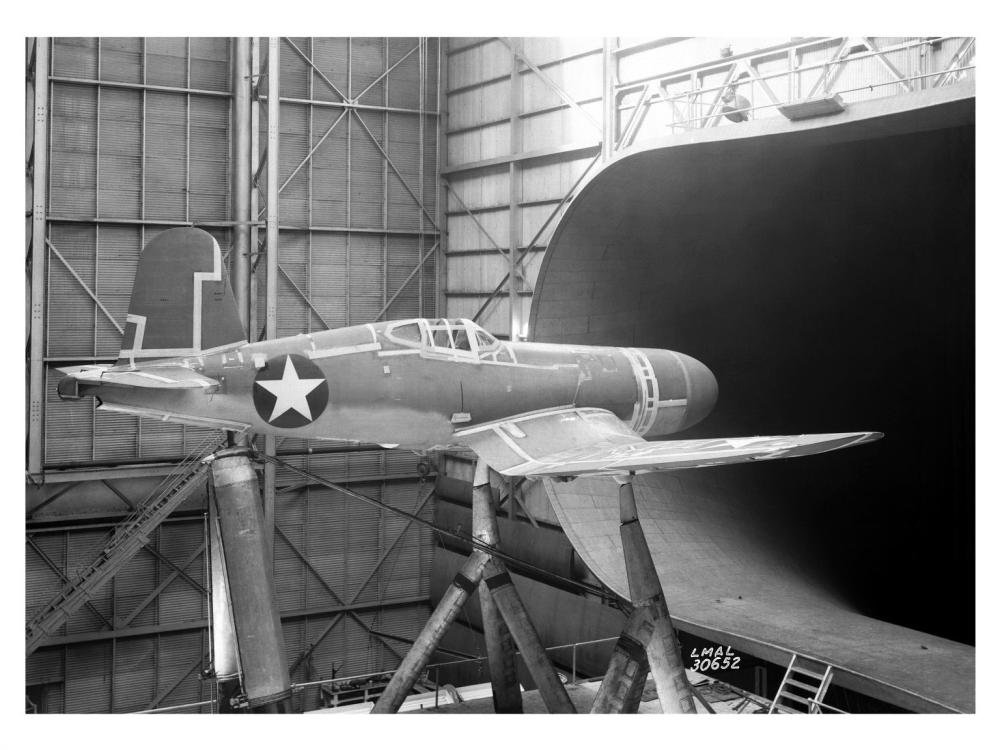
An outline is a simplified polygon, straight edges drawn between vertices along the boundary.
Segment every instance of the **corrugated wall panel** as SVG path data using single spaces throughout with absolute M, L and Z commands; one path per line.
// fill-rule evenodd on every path
M 59 682 L 63 681 L 65 672 L 64 650 L 60 648 L 43 648 L 32 653 L 27 659 L 27 665 L 26 672 L 28 677 L 27 684 L 39 684 Z
M 305 37 L 282 38 L 280 52 L 280 92 L 282 97 L 307 99 L 309 95 L 310 66 L 299 54 L 296 49 L 311 59 L 312 53 L 310 39 Z M 284 132 L 284 119 L 286 108 L 293 105 L 282 105 L 282 128 Z
M 157 624 L 157 607 L 155 601 L 136 614 L 137 607 L 145 601 L 149 593 L 154 590 L 158 582 L 158 562 L 149 551 L 141 551 L 115 576 L 114 583 L 115 605 L 118 617 L 123 620 L 135 615 L 129 624 L 129 628 Z M 132 498 L 133 502 L 140 502 L 145 498 Z
M 53 570 L 30 545 L 26 545 L 26 582 L 25 597 L 26 621 L 50 601 L 62 588 L 63 582 L 58 573 L 64 571 L 65 538 L 63 534 L 40 534 L 33 534 L 32 540 L 60 570 Z
M 314 71 L 310 71 L 313 78 L 313 97 L 318 100 L 331 101 L 340 101 L 341 97 L 333 91 L 327 82 L 323 80 L 323 75 L 346 96 L 348 85 L 347 66 L 349 41 L 345 38 L 314 38 L 312 60 L 323 73 L 322 77 Z
M 179 622 L 202 619 L 207 616 L 206 594 L 178 575 L 161 594 L 158 599 L 160 622 Z M 204 525 L 200 522 L 177 523 L 160 525 L 158 547 L 161 554 L 176 565 L 180 565 L 204 544 Z M 184 568 L 184 572 L 195 581 L 205 587 L 205 568 L 204 551 Z M 166 580 L 174 571 L 174 567 L 160 561 L 159 580 Z
M 420 41 L 417 37 L 390 37 L 389 41 L 389 65 L 392 66 L 408 54 L 405 59 L 394 68 L 388 77 L 389 106 L 405 108 L 417 109 L 420 103 L 420 50 L 412 52 L 418 45 Z
M 229 101 L 215 97 L 191 95 L 190 148 L 190 219 L 212 221 L 228 220 L 230 216 L 229 181 Z
M 147 218 L 181 220 L 186 217 L 187 189 L 187 99 L 185 95 L 153 92 L 148 92 L 146 102 L 146 129 L 145 188 L 146 194 L 145 211 Z
M 313 304 L 331 326 L 338 327 L 347 325 L 346 306 L 347 282 L 347 238 L 344 234 L 314 233 L 312 237 L 312 259 L 311 276 Z
M 152 639 L 122 639 L 115 644 L 114 685 L 114 709 L 116 713 L 140 711 L 146 709 L 155 697 L 156 675 L 156 642 Z
M 136 458 L 138 428 L 136 422 L 136 418 L 128 415 L 98 410 L 94 410 L 94 461 L 121 462 Z
M 158 459 L 167 460 L 182 455 L 183 435 L 183 427 L 178 424 L 169 423 L 156 420 L 147 419 L 141 421 L 141 426 L 139 430 L 139 454 L 142 459 Z
M 143 41 L 139 38 L 125 38 L 103 37 L 101 41 L 100 58 L 101 77 L 103 80 L 136 83 L 141 83 L 143 75 L 142 67 L 143 47 Z
M 82 356 L 94 356 L 94 326 L 97 315 L 104 315 L 67 267 L 67 263 L 90 290 L 94 288 L 96 270 L 95 263 L 96 227 L 89 225 L 52 224 L 49 229 L 50 240 L 62 259 L 50 251 L 48 257 L 47 340 L 47 355 L 51 357 Z
M 357 97 L 360 92 L 369 89 L 358 101 L 363 104 L 376 105 L 384 104 L 384 94 L 385 79 L 375 83 L 386 69 L 385 60 L 385 40 L 381 38 L 354 38 L 351 45 L 352 54 L 352 95 Z
M 286 103 L 281 106 L 281 125 L 279 185 L 284 185 L 280 192 L 280 215 L 282 224 L 297 226 L 306 226 L 309 222 L 309 181 L 310 171 L 308 163 L 300 169 L 290 181 L 288 179 L 294 170 L 300 166 L 310 150 L 309 131 L 309 106 Z M 282 65 L 283 75 L 286 68 Z
M 157 656 L 157 697 L 167 692 L 160 705 L 177 705 L 200 700 L 202 683 L 198 678 L 198 673 L 205 664 L 206 649 L 203 643 L 203 636 L 201 632 L 160 635 Z
M 45 423 L 45 465 L 55 465 L 80 461 L 92 460 L 93 441 L 92 424 L 94 405 L 86 400 L 74 401 L 64 401 L 59 398 L 56 390 L 61 374 L 49 368 L 46 374 Z
M 190 41 L 191 67 L 190 75 L 191 79 L 191 86 L 195 88 L 219 91 L 227 91 L 231 90 L 230 79 L 230 37 L 192 37 Z
M 183 37 L 149 37 L 145 39 L 146 49 L 146 79 L 149 84 L 182 87 L 186 86 L 187 80 L 187 55 L 188 39 Z
M 351 238 L 350 257 L 350 282 L 351 287 L 350 312 L 351 323 L 357 324 L 374 320 L 383 304 L 383 285 L 384 281 L 383 268 L 384 239 L 376 236 L 357 235 Z
M 80 645 L 68 650 L 66 662 L 65 697 L 65 709 L 67 713 L 100 713 L 110 711 L 111 684 L 112 680 L 111 648 L 108 643 Z
M 383 224 L 383 208 L 384 160 L 372 139 L 372 135 L 380 143 L 384 139 L 382 117 L 371 113 L 364 113 L 361 118 L 371 135 L 356 121 L 352 123 L 351 137 L 351 221 L 354 228 L 381 228 Z
M 51 75 L 58 76 L 92 79 L 97 78 L 97 51 L 98 41 L 96 37 L 58 37 L 52 39 L 52 58 Z
M 142 175 L 141 171 L 142 111 L 142 92 L 110 88 L 101 89 L 99 120 L 98 199 L 97 214 L 103 218 L 132 218 L 140 216 Z
M 312 223 L 316 226 L 347 226 L 347 163 L 348 157 L 347 122 L 345 117 L 327 136 L 315 151 L 310 165 L 313 189 L 312 200 Z M 343 112 L 333 108 L 315 107 L 312 112 L 313 122 L 313 146 L 318 145 L 321 139 Z
M 417 201 L 421 196 L 419 146 L 419 124 L 417 116 L 401 115 L 393 115 L 389 121 L 389 146 L 387 150 L 398 174 L 392 169 L 388 176 L 388 224 L 391 228 L 404 229 L 418 229 L 422 213 Z
M 50 113 L 49 214 L 58 216 L 91 217 L 95 215 L 96 205 L 95 183 L 97 138 L 97 90 L 89 86 L 60 83 L 53 83 L 51 88 Z

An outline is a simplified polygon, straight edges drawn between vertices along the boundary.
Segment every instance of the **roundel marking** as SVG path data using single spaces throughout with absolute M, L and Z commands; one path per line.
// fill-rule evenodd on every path
M 256 410 L 260 417 L 270 425 L 281 428 L 295 428 L 305 426 L 315 421 L 325 410 L 329 397 L 329 386 L 321 370 L 309 359 L 297 354 L 285 354 L 269 359 L 256 376 L 253 387 L 253 399 Z

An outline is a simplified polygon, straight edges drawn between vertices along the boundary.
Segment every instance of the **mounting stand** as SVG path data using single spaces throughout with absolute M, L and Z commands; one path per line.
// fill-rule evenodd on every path
M 499 712 L 521 712 L 521 699 L 511 638 L 516 643 L 549 713 L 575 713 L 575 709 L 545 652 L 504 564 L 498 559 L 478 549 L 474 549 L 446 592 L 374 707 L 371 713 L 395 713 L 401 705 L 445 632 L 477 586 L 480 590 L 495 709 Z M 474 535 L 479 541 L 496 547 L 499 539 L 496 511 L 488 481 L 488 465 L 478 461 L 473 484 L 473 517 Z
M 219 532 L 234 633 L 244 692 L 250 709 L 263 712 L 284 712 L 292 692 L 274 586 L 270 555 L 265 545 L 260 494 L 257 478 L 249 460 L 247 447 L 243 445 L 218 451 L 212 464 L 212 471 Z
M 647 672 L 652 673 L 663 713 L 696 713 L 693 691 L 687 679 L 679 645 L 648 545 L 638 519 L 632 481 L 634 474 L 615 478 L 619 482 L 620 528 L 626 565 L 630 596 L 634 609 L 615 647 L 609 667 L 592 708 L 591 713 L 623 713 L 636 712 Z

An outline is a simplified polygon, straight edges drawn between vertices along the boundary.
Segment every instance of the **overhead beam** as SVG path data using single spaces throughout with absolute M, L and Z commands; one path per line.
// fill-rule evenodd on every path
M 601 149 L 601 142 L 582 144 L 571 144 L 558 147 L 505 155 L 476 161 L 463 163 L 442 168 L 441 175 L 451 175 L 464 172 L 476 171 L 505 166 L 512 162 L 520 163 L 560 157 L 567 158 L 592 156 L 599 153 Z

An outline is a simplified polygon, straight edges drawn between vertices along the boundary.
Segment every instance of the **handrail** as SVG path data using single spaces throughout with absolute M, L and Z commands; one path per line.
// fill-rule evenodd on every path
M 830 37 L 826 39 L 814 39 L 781 45 L 774 49 L 758 50 L 751 50 L 746 53 L 726 58 L 718 58 L 703 64 L 646 76 L 617 84 L 615 88 L 616 94 L 635 91 L 650 83 L 673 79 L 682 79 L 696 73 L 729 67 L 742 60 L 748 64 L 755 58 L 766 57 L 806 47 L 815 47 L 820 44 L 843 41 L 844 37 Z M 917 39 L 864 53 L 858 53 L 833 60 L 819 61 L 798 67 L 757 74 L 762 79 L 782 78 L 786 76 L 846 63 L 898 52 L 933 43 L 925 39 Z M 968 38 L 963 36 L 947 36 L 934 39 L 934 44 L 949 40 Z M 933 75 L 939 75 L 947 71 L 938 71 Z M 698 89 L 694 91 L 703 91 L 707 89 Z
M 785 106 L 801 100 L 791 100 L 782 102 L 762 104 L 744 108 L 713 111 L 699 116 L 677 121 L 671 121 L 665 127 L 676 127 L 714 118 L 720 118 L 733 114 L 754 112 L 760 110 Z M 828 96 L 866 90 L 871 90 L 877 87 L 897 85 L 903 82 L 942 75 L 942 70 L 930 73 L 922 74 L 892 81 L 864 85 L 846 89 L 839 89 Z M 973 65 L 950 69 L 947 73 L 956 73 L 968 70 L 973 70 L 977 67 Z M 677 101 L 683 97 L 666 99 L 662 98 L 649 102 L 648 107 L 660 102 Z M 706 91 L 728 88 L 728 85 L 703 90 Z

